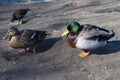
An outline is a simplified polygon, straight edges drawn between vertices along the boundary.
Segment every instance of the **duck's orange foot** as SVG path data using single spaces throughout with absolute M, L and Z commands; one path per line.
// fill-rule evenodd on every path
M 87 51 L 89 52 L 82 52 L 78 55 L 82 58 L 87 57 L 91 52 L 91 50 Z
M 27 51 L 25 50 L 19 50 L 19 53 L 25 54 Z

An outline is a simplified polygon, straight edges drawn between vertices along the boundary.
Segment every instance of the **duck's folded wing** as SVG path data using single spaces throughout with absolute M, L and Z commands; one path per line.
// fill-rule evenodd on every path
M 47 35 L 47 31 L 35 30 L 26 29 L 24 30 L 23 31 L 21 36 L 24 37 L 31 39 L 38 39 L 42 38 Z
M 101 40 L 99 41 L 103 40 L 101 41 L 106 41 L 114 37 L 115 37 L 115 33 L 113 31 L 109 31 L 105 29 L 94 26 L 90 26 L 92 27 L 87 27 L 85 32 L 84 30 L 84 35 L 86 39 L 93 40 Z
M 31 38 L 31 36 L 37 31 L 35 30 L 25 29 L 21 31 L 21 37 L 27 37 Z

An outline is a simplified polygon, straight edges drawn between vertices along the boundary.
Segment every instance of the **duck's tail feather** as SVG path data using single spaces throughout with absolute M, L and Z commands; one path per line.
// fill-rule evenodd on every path
M 110 32 L 111 34 L 107 41 L 109 42 L 114 41 L 116 40 L 116 36 L 114 31 L 113 30 Z

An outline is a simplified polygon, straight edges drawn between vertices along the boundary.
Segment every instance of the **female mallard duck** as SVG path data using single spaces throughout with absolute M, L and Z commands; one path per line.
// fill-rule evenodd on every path
M 74 48 L 79 48 L 84 50 L 88 50 L 87 51 L 86 53 L 85 51 L 78 55 L 81 57 L 85 57 L 88 56 L 91 52 L 92 49 L 98 48 L 102 46 L 107 45 L 105 44 L 109 41 L 112 41 L 116 39 L 115 33 L 113 31 L 109 31 L 105 29 L 97 27 L 98 26 L 87 24 L 81 25 L 77 22 L 71 22 L 68 26 L 66 30 L 65 31 L 61 36 L 67 35 L 67 41 L 70 46 Z
M 26 53 L 26 48 L 34 47 L 33 48 L 33 52 L 36 53 L 36 47 L 38 46 L 39 42 L 40 42 L 45 38 L 47 34 L 46 31 L 33 30 L 29 29 L 25 29 L 20 31 L 16 28 L 15 27 L 11 27 L 6 34 L 6 36 L 2 38 L 5 39 L 9 38 L 9 43 L 10 47 L 15 48 L 21 48 L 25 49 L 20 52 L 25 53 Z

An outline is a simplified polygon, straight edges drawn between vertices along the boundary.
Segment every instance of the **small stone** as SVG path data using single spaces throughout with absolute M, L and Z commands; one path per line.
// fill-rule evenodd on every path
M 88 74 L 88 77 L 92 77 L 91 73 L 89 76 Z
M 13 65 L 17 64 L 15 63 L 17 62 L 12 62 Z
M 108 69 L 108 67 L 106 66 L 103 68 Z

